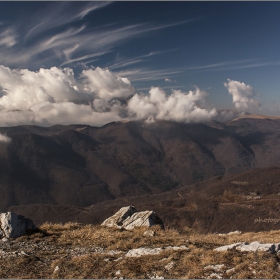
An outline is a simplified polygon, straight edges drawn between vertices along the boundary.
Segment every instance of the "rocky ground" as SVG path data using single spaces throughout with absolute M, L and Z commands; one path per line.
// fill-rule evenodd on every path
M 159 227 L 153 227 L 147 231 L 147 228 L 138 228 L 130 231 L 97 226 L 69 223 L 64 225 L 58 224 L 44 224 L 37 230 L 15 239 L 3 239 L 0 243 L 0 278 L 93 278 L 97 279 L 106 278 L 123 279 L 127 278 L 142 279 L 203 278 L 208 279 L 235 278 L 280 278 L 280 261 L 278 251 L 278 242 L 280 242 L 280 231 L 275 231 L 252 233 L 215 234 L 201 235 L 188 228 L 178 230 L 174 229 L 167 229 L 163 230 Z M 229 245 L 234 243 L 240 243 L 227 250 L 216 250 L 222 246 Z M 256 241 L 271 245 L 263 246 L 257 243 L 249 244 Z

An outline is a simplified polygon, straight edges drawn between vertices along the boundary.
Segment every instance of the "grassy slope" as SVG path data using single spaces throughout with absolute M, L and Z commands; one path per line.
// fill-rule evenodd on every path
M 261 232 L 227 236 L 220 236 L 216 234 L 201 235 L 188 228 L 178 230 L 170 228 L 164 231 L 159 228 L 154 227 L 155 236 L 150 237 L 142 236 L 146 229 L 142 228 L 130 231 L 106 228 L 90 225 L 81 225 L 73 223 L 63 224 L 43 224 L 38 231 L 11 241 L 5 251 L 13 251 L 22 252 L 0 258 L 0 278 L 109 278 L 120 277 L 137 279 L 150 278 L 155 275 L 167 278 L 206 278 L 216 271 L 205 266 L 225 264 L 223 268 L 218 274 L 225 278 L 279 278 L 280 274 L 279 265 L 280 261 L 277 255 L 261 252 L 256 253 L 240 252 L 236 250 L 225 252 L 214 252 L 213 249 L 220 246 L 241 241 L 261 241 L 265 243 L 271 243 L 280 242 L 280 231 Z M 176 251 L 168 250 L 157 255 L 144 256 L 137 258 L 129 258 L 124 256 L 127 251 L 133 248 L 145 247 L 154 248 L 169 246 L 187 246 L 190 250 Z M 122 253 L 113 255 L 104 249 L 111 250 L 118 250 Z M 95 248 L 103 248 L 103 253 L 93 252 Z M 227 269 L 234 269 L 226 273 Z M 120 275 L 115 276 L 118 270 Z M 167 265 L 172 266 L 169 270 Z

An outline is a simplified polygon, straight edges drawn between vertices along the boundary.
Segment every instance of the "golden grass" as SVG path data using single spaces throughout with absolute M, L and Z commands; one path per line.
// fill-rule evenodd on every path
M 189 278 L 207 278 L 213 273 L 217 273 L 224 278 L 244 279 L 249 278 L 280 278 L 280 262 L 278 256 L 270 253 L 262 252 L 249 253 L 232 250 L 225 252 L 216 252 L 212 250 L 216 247 L 242 241 L 260 241 L 264 243 L 273 243 L 280 242 L 280 231 L 276 231 L 252 233 L 245 233 L 238 235 L 220 236 L 216 234 L 208 234 L 204 235 L 196 233 L 193 229 L 185 228 L 178 230 L 169 228 L 164 231 L 159 227 L 152 227 L 155 232 L 155 236 L 149 237 L 143 235 L 147 228 L 140 228 L 129 231 L 90 225 L 83 225 L 75 223 L 59 224 L 52 224 L 48 223 L 41 226 L 38 232 L 17 239 L 19 242 L 29 240 L 39 243 L 43 241 L 46 243 L 59 246 L 57 254 L 48 251 L 38 252 L 33 256 L 9 259 L 0 259 L 0 278 L 110 278 L 121 277 L 135 279 L 146 279 L 155 276 L 163 276 L 168 279 Z M 172 250 L 165 250 L 157 255 L 148 255 L 136 258 L 131 258 L 123 256 L 129 249 L 143 247 L 155 248 L 169 246 L 180 246 L 182 245 L 188 246 L 189 250 L 176 251 Z M 67 254 L 67 250 L 73 246 L 86 248 L 90 246 L 99 247 L 109 250 L 119 250 L 124 252 L 116 255 L 96 253 L 89 253 L 74 256 Z M 218 272 L 211 268 L 205 269 L 207 265 L 224 265 L 224 269 Z M 170 263 L 174 264 L 171 268 L 167 269 Z
M 99 247 L 104 247 L 111 250 L 126 250 L 145 246 L 148 247 L 157 247 L 169 245 L 172 246 L 179 245 L 183 245 L 184 241 L 179 238 L 180 235 L 179 232 L 173 229 L 168 229 L 164 232 L 159 226 L 155 226 L 152 230 L 156 233 L 154 237 L 147 237 L 143 235 L 147 228 L 139 228 L 132 231 L 129 231 L 90 225 L 86 225 L 86 226 L 68 231 L 63 231 L 58 241 L 63 244 L 69 244 L 86 246 L 89 245 L 93 245 Z

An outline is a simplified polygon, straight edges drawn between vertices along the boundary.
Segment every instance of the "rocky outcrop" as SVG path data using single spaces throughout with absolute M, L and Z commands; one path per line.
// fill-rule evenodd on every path
M 161 253 L 163 251 L 172 250 L 176 251 L 181 250 L 189 250 L 189 248 L 183 245 L 181 246 L 170 246 L 159 248 L 142 248 L 132 249 L 127 252 L 125 256 L 126 257 L 140 257 L 146 255 L 157 255 Z
M 134 206 L 128 206 L 122 208 L 112 216 L 105 220 L 101 225 L 111 227 L 123 228 L 129 230 L 136 228 L 134 227 L 139 227 L 143 226 L 146 227 L 150 227 L 154 225 L 160 225 L 163 229 L 164 227 L 163 221 L 159 218 L 155 212 L 151 211 L 147 211 L 137 212 Z
M 139 212 L 135 213 L 124 221 L 123 224 L 123 228 L 124 228 L 128 230 L 132 229 L 136 227 L 142 227 L 140 226 L 150 227 L 154 225 L 159 225 L 163 228 L 164 227 L 163 222 L 156 214 L 155 212 L 151 211 L 142 211 L 144 212 Z
M 9 212 L 5 213 L 1 213 L 0 216 L 0 238 L 15 238 L 21 236 L 25 234 L 27 230 L 31 230 L 35 229 L 35 225 L 32 220 L 25 217 L 21 215 L 18 215 L 12 212 Z
M 270 243 L 266 244 L 262 244 L 261 242 L 255 241 L 256 242 L 251 242 L 250 244 L 246 242 L 236 243 L 229 245 L 224 246 L 214 249 L 214 251 L 219 251 L 219 252 L 223 251 L 227 251 L 229 249 L 235 249 L 244 252 L 252 252 L 261 251 L 274 253 L 280 251 L 280 243 L 276 243 L 274 244 Z
M 107 219 L 101 224 L 102 226 L 113 227 L 121 228 L 125 219 L 126 219 L 132 215 L 136 212 L 136 210 L 134 206 L 126 206 L 128 207 L 123 207 L 117 212 L 112 216 Z
M 237 230 L 235 231 L 223 234 L 217 234 L 220 236 L 233 235 L 238 235 L 242 233 L 243 232 Z

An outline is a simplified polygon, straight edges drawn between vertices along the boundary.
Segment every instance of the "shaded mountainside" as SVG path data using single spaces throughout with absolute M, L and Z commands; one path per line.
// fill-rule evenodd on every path
M 240 173 L 254 168 L 280 165 L 280 119 L 251 119 L 241 118 L 227 123 L 221 123 L 216 121 L 206 124 L 186 124 L 163 121 L 148 124 L 144 122 L 114 122 L 101 127 L 93 127 L 85 125 L 55 126 L 49 127 L 23 126 L 0 128 L 0 133 L 5 134 L 12 139 L 10 143 L 0 142 L 0 211 L 4 211 L 10 206 L 33 204 L 70 205 L 77 207 L 87 207 L 103 201 L 124 197 L 156 194 L 186 186 L 216 176 Z
M 72 206 L 58 205 L 43 205 L 39 204 L 16 206 L 9 207 L 9 210 L 33 219 L 37 224 L 41 224 L 46 221 L 53 222 L 68 222 L 70 221 L 84 223 L 100 224 L 107 218 L 115 213 L 123 206 L 134 205 L 138 211 L 151 210 L 155 211 L 163 221 L 166 228 L 174 227 L 177 228 L 190 227 L 202 233 L 217 232 L 226 232 L 238 230 L 245 231 L 266 231 L 280 229 L 280 219 L 279 215 L 280 203 L 280 167 L 271 167 L 263 169 L 257 169 L 236 175 L 220 176 L 188 186 L 158 194 L 148 194 L 140 196 L 128 196 L 98 203 L 89 207 L 81 208 Z

